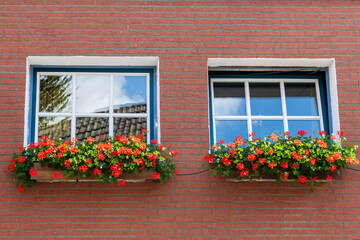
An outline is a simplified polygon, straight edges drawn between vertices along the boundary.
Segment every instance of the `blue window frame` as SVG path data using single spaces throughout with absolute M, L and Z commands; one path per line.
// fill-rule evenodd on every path
M 282 132 L 289 131 L 291 135 L 296 135 L 298 130 L 304 130 L 308 132 L 308 135 L 313 135 L 313 131 L 325 130 L 327 133 L 332 132 L 331 113 L 327 69 L 302 69 L 302 71 L 288 69 L 287 72 L 279 71 L 253 71 L 249 72 L 233 71 L 209 71 L 209 77 L 210 140 L 212 144 L 221 140 L 228 142 L 234 141 L 236 136 L 242 136 L 247 139 L 251 132 L 255 132 L 257 137 L 268 137 L 273 132 Z
M 29 129 L 28 142 L 36 142 L 43 135 L 53 139 L 61 138 L 65 140 L 70 140 L 74 137 L 84 141 L 88 137 L 96 137 L 102 134 L 104 138 L 120 135 L 126 136 L 140 134 L 145 127 L 148 131 L 147 139 L 158 139 L 159 128 L 157 110 L 157 97 L 156 71 L 154 67 L 135 67 L 131 68 L 113 67 L 76 67 L 32 66 L 31 70 L 29 106 Z

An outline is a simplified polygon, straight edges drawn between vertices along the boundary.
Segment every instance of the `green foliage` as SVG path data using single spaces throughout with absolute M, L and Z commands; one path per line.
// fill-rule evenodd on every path
M 156 140 L 151 140 L 152 144 L 147 144 L 144 136 L 141 134 L 136 137 L 135 136 L 125 137 L 119 136 L 106 142 L 95 142 L 94 138 L 89 138 L 84 142 L 78 142 L 75 140 L 71 142 L 58 140 L 55 142 L 45 137 L 38 143 L 31 143 L 26 149 L 20 148 L 21 152 L 13 155 L 8 168 L 10 172 L 14 172 L 14 179 L 17 183 L 17 186 L 25 186 L 29 188 L 33 186 L 36 181 L 31 179 L 31 175 L 36 175 L 37 171 L 34 168 L 34 162 L 39 162 L 42 167 L 47 166 L 51 168 L 58 169 L 61 174 L 73 178 L 79 176 L 82 178 L 88 178 L 93 176 L 97 179 L 101 179 L 106 183 L 110 182 L 114 183 L 123 178 L 124 174 L 138 173 L 142 171 L 153 171 L 153 182 L 165 182 L 177 172 L 171 158 L 177 155 L 177 151 L 171 151 L 163 146 L 162 144 L 158 144 Z M 54 178 L 61 177 L 59 173 L 59 175 Z
M 319 137 L 312 138 L 311 136 L 306 137 L 306 131 L 299 131 L 297 137 L 290 137 L 287 132 L 284 136 L 277 136 L 274 132 L 269 138 L 249 140 L 243 141 L 242 137 L 237 137 L 235 141 L 227 144 L 222 141 L 212 146 L 211 151 L 203 159 L 209 163 L 208 166 L 212 176 L 218 174 L 222 176 L 227 176 L 235 174 L 239 180 L 246 178 L 257 178 L 260 174 L 274 175 L 279 183 L 290 178 L 296 184 L 310 181 L 313 188 L 322 177 L 329 181 L 333 180 L 331 174 L 336 173 L 340 174 L 340 169 L 347 167 L 350 164 L 359 164 L 355 153 L 357 146 L 341 145 L 346 138 L 342 138 L 342 131 L 339 131 L 339 136 L 329 136 L 323 131 L 319 131 Z

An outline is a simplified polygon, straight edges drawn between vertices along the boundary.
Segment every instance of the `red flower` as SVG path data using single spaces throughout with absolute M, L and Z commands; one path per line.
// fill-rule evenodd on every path
M 99 175 L 100 177 L 101 173 L 101 170 L 100 170 L 97 168 L 95 168 L 93 174 L 95 175 Z
M 259 163 L 263 164 L 266 163 L 266 159 L 262 158 L 259 158 L 258 162 L 259 160 Z
M 332 165 L 330 170 L 332 171 L 330 172 L 335 172 L 337 169 L 336 165 Z
M 245 168 L 245 165 L 241 163 L 238 163 L 236 167 L 237 169 L 242 170 Z
M 316 159 L 310 158 L 309 160 L 310 164 L 315 165 L 316 161 Z
M 220 139 L 222 140 L 219 140 L 219 144 L 224 144 L 224 140 Z
M 326 159 L 326 161 L 330 162 L 334 162 L 335 160 L 333 156 L 328 156 Z
M 278 165 L 275 163 L 271 162 L 267 164 L 269 165 L 268 166 L 271 168 L 276 167 Z
M 67 166 L 67 168 L 70 167 L 72 164 L 73 163 L 68 160 L 65 160 L 64 164 L 66 168 Z
M 295 162 L 292 166 L 293 170 L 294 169 L 300 168 L 299 167 Z
M 103 135 L 99 135 L 98 137 L 99 139 L 103 139 Z
M 344 132 L 342 131 L 337 131 L 337 135 L 342 136 L 344 135 Z
M 141 154 L 141 151 L 137 149 L 133 151 L 133 153 L 136 157 L 137 156 Z
M 297 135 L 305 135 L 308 133 L 304 130 L 299 130 L 301 131 L 298 131 Z
M 18 191 L 21 191 L 19 192 L 23 191 L 22 187 L 21 186 L 17 186 Z
M 143 164 L 144 163 L 143 159 L 139 158 L 137 159 L 135 159 L 134 162 L 138 164 Z
M 86 140 L 89 144 L 96 141 L 95 140 L 93 137 L 92 137 L 88 137 Z
M 319 135 L 322 135 L 320 136 L 325 135 L 326 135 L 326 132 L 322 130 L 320 132 L 319 130 Z
M 256 134 L 255 132 L 251 132 L 249 135 L 249 137 L 253 137 L 257 135 Z
M 126 181 L 125 180 L 121 180 L 118 182 L 120 186 L 125 186 L 126 185 Z
M 286 162 L 282 162 L 281 165 L 282 168 L 287 169 L 288 167 L 288 163 Z
M 85 163 L 92 163 L 92 159 L 88 158 L 85 160 Z
M 46 158 L 46 154 L 43 152 L 39 152 L 38 154 L 38 158 L 42 159 Z
M 243 140 L 242 136 L 237 136 L 235 142 L 235 144 L 240 145 L 242 145 L 243 141 Z
M 256 156 L 252 154 L 250 154 L 246 157 L 251 161 L 255 161 L 256 160 Z
M 30 169 L 29 172 L 30 175 L 33 176 L 37 175 L 37 173 L 36 169 Z
M 54 179 L 61 178 L 62 174 L 60 173 L 54 172 L 54 178 L 56 178 Z
M 289 174 L 287 173 L 281 172 L 280 177 L 281 179 L 286 180 L 288 179 Z
M 301 183 L 305 183 L 307 179 L 305 176 L 301 175 L 298 179 L 299 182 Z
M 149 142 L 155 145 L 156 144 L 158 144 L 158 140 L 154 139 L 153 139 Z
M 278 136 L 273 132 L 271 136 L 270 137 L 271 140 L 276 141 L 278 140 Z
M 7 171 L 4 170 L 3 173 L 6 174 L 7 174 Z
M 105 158 L 104 154 L 101 153 L 103 152 L 98 152 L 97 155 L 98 159 L 102 161 L 106 159 Z
M 314 180 L 318 179 L 318 176 L 314 177 L 309 177 L 312 181 L 316 181 Z
M 70 148 L 70 152 L 73 153 L 77 153 L 78 152 L 78 148 L 74 147 L 72 148 Z
M 27 161 L 25 160 L 27 159 L 23 156 L 19 156 L 18 159 L 19 164 L 21 162 Z M 46 157 L 46 156 L 45 155 L 45 157 Z
M 256 170 L 258 168 L 258 164 L 253 164 L 252 167 L 253 170 Z
M 25 149 L 23 147 L 19 147 L 19 151 L 23 151 Z
M 335 160 L 339 159 L 339 157 L 340 159 L 342 155 L 340 154 L 342 153 L 336 152 L 334 153 L 332 154 L 334 155 L 332 155 Z
M 205 155 L 204 158 L 204 160 L 208 162 L 209 163 L 213 163 L 213 158 L 214 160 L 215 156 Z
M 326 180 L 331 181 L 332 181 L 333 177 L 332 179 L 332 176 L 329 175 L 326 179 Z
M 259 148 L 256 148 L 255 150 L 255 154 L 258 155 L 262 154 L 263 152 L 263 150 Z
M 147 129 L 148 128 L 144 128 L 140 131 L 142 131 L 142 133 L 148 132 Z
M 179 173 L 179 172 L 176 168 L 174 171 L 175 176 L 176 175 L 180 174 Z
M 231 165 L 231 161 L 228 159 L 229 158 L 225 156 L 220 160 L 227 166 Z
M 241 177 L 248 176 L 249 171 L 244 171 L 244 170 L 240 172 L 240 175 Z
M 170 155 L 175 156 L 179 155 L 178 154 L 178 152 L 173 150 L 171 152 L 170 150 Z
M 295 145 L 298 145 L 302 143 L 303 142 L 299 139 L 295 139 L 294 142 Z
M 158 180 L 160 177 L 160 173 L 154 173 L 152 177 L 154 180 Z
M 85 165 L 79 167 L 79 171 L 83 171 L 83 172 L 87 171 L 88 167 Z
M 152 153 L 148 155 L 148 159 L 151 161 L 155 160 L 155 158 L 156 160 L 158 156 L 156 154 Z

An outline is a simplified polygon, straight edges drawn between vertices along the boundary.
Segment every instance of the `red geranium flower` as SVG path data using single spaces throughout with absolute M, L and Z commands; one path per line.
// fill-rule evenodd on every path
M 36 169 L 30 169 L 29 172 L 30 175 L 33 176 L 37 175 L 37 173 Z
M 308 133 L 304 130 L 299 130 L 301 131 L 298 131 L 297 135 L 305 135 Z
M 87 171 L 88 167 L 85 165 L 79 167 L 79 171 L 83 171 L 83 172 Z
M 160 173 L 154 173 L 152 177 L 154 180 L 158 180 L 160 177 Z
M 236 167 L 237 169 L 242 170 L 245 168 L 245 165 L 241 163 L 238 163 Z
M 287 169 L 288 167 L 288 163 L 286 162 L 282 162 L 281 165 L 282 168 Z
M 337 131 L 337 135 L 342 136 L 344 135 L 344 132 L 342 131 Z
M 21 162 L 27 161 L 25 160 L 27 159 L 23 156 L 19 156 L 18 159 L 19 164 Z
M 180 174 L 179 173 L 179 172 L 176 168 L 174 171 L 175 176 L 176 175 Z
M 246 157 L 251 161 L 255 161 L 256 160 L 256 156 L 252 154 L 250 154 Z
M 62 174 L 57 172 L 54 172 L 54 177 L 55 179 L 60 178 L 61 178 Z
M 21 191 L 19 192 L 23 191 L 22 187 L 21 186 L 17 186 L 18 191 Z
M 121 180 L 118 182 L 120 186 L 125 186 L 126 185 L 126 181 L 125 180 Z
M 229 158 L 225 156 L 220 160 L 227 166 L 231 165 L 231 161 L 228 159 Z
M 305 183 L 307 179 L 305 176 L 301 175 L 298 179 L 299 182 L 301 183 Z
M 43 152 L 39 152 L 38 154 L 38 158 L 42 159 L 45 158 L 46 158 L 46 154 Z
M 332 165 L 330 170 L 332 171 L 330 172 L 335 172 L 337 169 L 336 165 Z

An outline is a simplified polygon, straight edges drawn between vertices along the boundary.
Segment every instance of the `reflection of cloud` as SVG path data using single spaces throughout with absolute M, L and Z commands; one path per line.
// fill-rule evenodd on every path
M 78 75 L 76 85 L 76 104 L 77 112 L 93 112 L 97 109 L 106 107 L 109 108 L 109 100 L 110 76 L 104 75 Z
M 215 98 L 215 114 L 219 116 L 239 115 L 243 115 L 245 112 L 245 99 L 235 98 Z
M 146 102 L 146 78 L 144 77 L 129 77 L 119 76 L 114 78 L 114 105 L 124 105 L 134 103 L 141 103 Z

